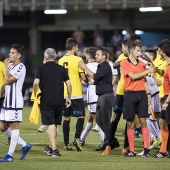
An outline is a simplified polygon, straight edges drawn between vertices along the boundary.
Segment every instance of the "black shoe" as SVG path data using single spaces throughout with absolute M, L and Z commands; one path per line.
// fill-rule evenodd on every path
M 149 157 L 150 155 L 149 151 L 150 153 L 150 150 L 146 148 L 144 148 L 144 152 L 142 156 L 143 157 Z
M 53 150 L 52 155 L 52 157 L 57 157 L 62 155 L 60 154 L 58 148 L 57 150 Z
M 69 145 L 65 145 L 67 146 L 64 146 L 64 150 L 67 151 L 73 151 L 73 150 Z
M 135 130 L 134 137 L 135 138 L 140 138 L 141 134 L 140 132 L 136 131 Z
M 127 152 L 129 153 L 123 155 L 123 157 L 136 157 L 136 153 L 129 151 L 131 152 Z
M 76 138 L 78 139 L 74 139 L 73 145 L 75 146 L 77 151 L 82 151 L 82 147 L 80 141 L 80 139 Z
M 48 146 L 46 146 L 44 150 L 45 153 L 47 153 L 47 155 L 51 156 L 53 152 L 53 150 Z
M 98 151 L 104 151 L 106 149 L 107 143 L 103 143 L 105 142 L 102 143 L 98 146 L 97 146 L 95 150 Z
M 167 152 L 157 152 L 154 156 L 154 158 L 169 158 L 169 153 Z
M 111 150 L 115 148 L 121 147 L 120 146 L 120 145 L 116 137 L 111 144 Z

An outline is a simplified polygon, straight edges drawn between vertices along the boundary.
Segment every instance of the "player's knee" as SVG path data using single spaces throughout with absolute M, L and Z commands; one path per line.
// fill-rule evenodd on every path
M 70 121 L 72 119 L 69 117 L 64 117 L 64 121 Z

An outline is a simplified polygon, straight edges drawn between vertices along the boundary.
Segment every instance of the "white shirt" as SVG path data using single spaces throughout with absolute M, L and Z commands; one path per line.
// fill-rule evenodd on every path
M 23 103 L 22 88 L 24 81 L 26 73 L 26 69 L 24 64 L 22 63 L 17 64 L 19 65 L 13 66 L 11 62 L 8 66 L 8 71 L 10 76 L 12 76 L 16 78 L 16 81 L 13 83 L 9 85 L 5 85 L 5 97 L 3 105 L 3 108 L 8 110 L 12 109 L 13 110 L 18 109 L 22 109 L 23 107 Z

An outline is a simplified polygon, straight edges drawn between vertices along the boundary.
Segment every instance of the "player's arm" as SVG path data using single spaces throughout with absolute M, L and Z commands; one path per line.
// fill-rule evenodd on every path
M 39 86 L 40 80 L 37 78 L 34 79 L 33 88 L 33 90 L 35 97 L 39 88 Z
M 151 101 L 151 93 L 150 93 L 148 84 L 145 78 L 145 82 L 144 85 L 146 93 L 148 97 L 148 104 L 150 107 Z
M 13 83 L 17 81 L 15 77 L 11 76 L 9 76 L 9 75 L 6 71 L 5 78 L 5 84 L 8 85 Z
M 81 72 L 79 73 L 81 80 L 82 81 L 86 83 L 88 82 L 88 80 L 84 72 Z
M 156 73 L 160 74 L 159 75 L 163 76 L 164 72 L 164 70 L 161 70 L 156 67 L 155 69 Z
M 119 62 L 115 62 L 113 66 L 114 69 L 120 68 L 120 65 L 121 61 L 117 61 Z
M 17 79 L 13 76 L 9 75 L 8 70 L 8 66 L 10 62 L 10 59 L 8 58 L 4 60 L 5 70 L 5 74 L 4 78 L 5 84 L 11 84 L 15 82 L 16 82 Z
M 132 72 L 128 73 L 128 76 L 132 79 L 134 80 L 137 79 L 144 77 L 146 74 L 155 72 L 155 68 L 153 67 L 150 68 L 140 73 L 134 73 Z
M 67 108 L 70 107 L 71 103 L 71 98 L 72 88 L 70 80 L 66 80 L 68 81 L 65 81 L 65 83 L 67 87 L 68 98 L 66 99 L 66 103 L 65 103 Z
M 112 76 L 112 85 L 116 83 L 117 79 L 117 75 L 113 75 L 115 76 Z
M 79 66 L 85 70 L 88 76 L 92 78 L 93 79 L 94 78 L 94 74 L 87 66 L 83 61 L 80 61 L 79 64 Z M 84 76 L 86 75 L 84 74 L 83 72 Z M 84 80 L 83 78 L 82 80 Z M 81 75 L 82 75 L 82 74 L 81 73 Z

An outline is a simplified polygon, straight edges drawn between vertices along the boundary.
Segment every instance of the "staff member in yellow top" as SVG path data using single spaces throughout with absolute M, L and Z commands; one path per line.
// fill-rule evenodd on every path
M 83 97 L 82 92 L 82 87 L 81 80 L 86 81 L 84 70 L 78 66 L 79 61 L 83 61 L 82 58 L 77 56 L 78 49 L 78 45 L 77 41 L 73 38 L 68 38 L 65 45 L 66 49 L 68 52 L 59 60 L 58 64 L 63 66 L 68 70 L 68 74 L 71 82 L 72 87 L 71 102 L 71 107 L 67 108 L 65 108 L 63 112 L 64 118 L 63 126 L 64 142 L 65 146 L 64 149 L 68 151 L 72 150 L 72 149 L 69 145 L 69 141 L 70 121 L 70 116 L 77 117 L 76 130 L 73 144 L 76 148 L 77 152 L 82 150 L 80 142 L 80 136 L 83 129 L 85 112 Z M 64 92 L 64 96 L 66 99 L 68 95 L 66 90 L 66 86 L 65 85 Z

